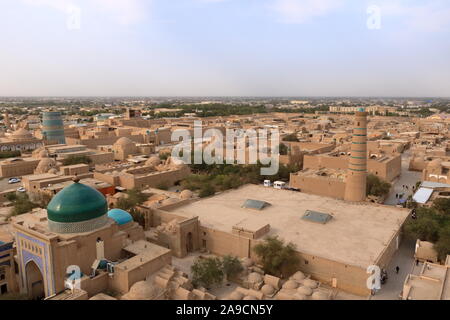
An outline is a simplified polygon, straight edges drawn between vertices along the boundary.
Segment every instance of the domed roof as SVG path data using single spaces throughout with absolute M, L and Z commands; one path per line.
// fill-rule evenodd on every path
M 253 296 L 249 295 L 247 296 L 246 296 L 242 299 L 245 300 L 257 300 L 257 298 Z
M 230 294 L 228 298 L 230 299 L 228 300 L 242 300 L 244 296 L 244 294 L 236 290 L 234 291 Z
M 62 223 L 69 223 L 87 221 L 106 215 L 108 207 L 107 202 L 102 193 L 91 187 L 80 183 L 74 183 L 57 193 L 50 202 L 47 208 L 48 218 L 50 221 Z
M 112 210 L 108 211 L 108 217 L 112 219 L 119 225 L 124 225 L 128 223 L 133 221 L 131 214 L 123 210 L 119 209 L 110 209 Z
M 283 289 L 297 289 L 299 285 L 298 284 L 298 283 L 293 280 L 288 280 L 287 282 L 282 285 Z
M 297 300 L 306 300 L 306 296 L 298 293 L 297 293 L 294 295 L 294 299 Z
M 263 281 L 263 279 L 261 275 L 259 273 L 253 272 L 248 275 L 248 282 L 253 283 L 258 283 Z
M 130 140 L 131 139 L 124 137 L 120 137 L 122 138 L 118 139 L 114 145 L 123 146 L 134 145 L 134 142 Z
M 42 174 L 46 173 L 51 169 L 56 167 L 56 160 L 52 158 L 42 158 L 39 163 L 35 170 L 35 173 L 38 174 Z
M 153 156 L 151 157 L 147 160 L 145 164 L 147 165 L 156 166 L 157 166 L 161 164 L 161 162 L 160 158 L 156 157 L 157 156 Z
M 329 298 L 325 293 L 318 291 L 317 291 L 313 293 L 311 298 L 314 300 L 329 300 Z
M 292 279 L 297 280 L 295 281 L 300 281 L 305 279 L 305 275 L 300 271 L 296 272 L 292 277 Z
M 316 281 L 309 279 L 308 279 L 303 282 L 304 286 L 314 289 L 318 287 L 318 283 Z
M 272 286 L 267 284 L 265 285 L 261 288 L 261 293 L 262 291 L 265 295 L 269 295 L 269 296 L 274 294 L 275 292 L 275 288 Z
M 300 287 L 297 290 L 298 293 L 305 296 L 310 296 L 313 292 L 313 290 L 311 288 L 304 286 Z
M 139 281 L 134 284 L 130 289 L 129 293 L 127 294 L 127 298 L 131 300 L 149 300 L 155 298 L 158 294 L 160 290 L 154 286 L 148 281 Z
M 186 200 L 192 198 L 193 194 L 193 192 L 189 190 L 183 190 L 180 194 L 180 198 L 184 200 Z

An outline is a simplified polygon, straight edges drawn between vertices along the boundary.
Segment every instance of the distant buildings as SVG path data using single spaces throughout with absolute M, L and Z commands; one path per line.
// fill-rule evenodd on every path
M 377 115 L 375 114 L 385 115 L 389 113 L 394 113 L 398 112 L 396 107 L 374 106 L 370 106 L 365 108 L 366 112 L 370 114 Z M 350 113 L 357 112 L 359 108 L 360 107 L 338 106 L 330 106 L 329 111 L 332 113 Z

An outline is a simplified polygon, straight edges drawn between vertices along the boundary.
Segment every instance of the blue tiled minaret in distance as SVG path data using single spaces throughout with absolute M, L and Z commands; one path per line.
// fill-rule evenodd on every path
M 64 126 L 61 113 L 59 112 L 44 112 L 43 115 L 42 131 L 46 141 L 61 144 L 66 144 L 64 130 Z

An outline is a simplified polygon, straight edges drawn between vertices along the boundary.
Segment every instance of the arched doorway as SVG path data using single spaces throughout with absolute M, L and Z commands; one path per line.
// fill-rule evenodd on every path
M 40 300 L 46 297 L 45 296 L 43 276 L 37 264 L 33 261 L 29 261 L 25 268 L 27 283 L 27 287 L 28 295 L 34 300 Z
M 189 253 L 193 251 L 193 237 L 191 232 L 190 231 L 187 235 L 187 241 L 186 243 L 187 253 Z

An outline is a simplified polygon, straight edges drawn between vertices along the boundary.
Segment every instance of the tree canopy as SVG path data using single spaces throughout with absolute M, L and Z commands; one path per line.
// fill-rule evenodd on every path
M 391 188 L 391 184 L 387 182 L 372 174 L 367 175 L 367 195 L 370 196 L 382 197 L 388 194 Z
M 212 257 L 197 259 L 193 265 L 192 264 L 191 269 L 193 276 L 193 281 L 194 285 L 199 286 L 209 287 L 221 284 L 225 278 L 229 279 L 237 275 L 243 271 L 243 267 L 241 263 L 238 258 L 230 255 L 227 255 L 221 258 L 216 257 Z
M 448 212 L 449 208 L 445 206 L 446 201 L 437 201 L 441 199 L 437 199 L 431 208 L 421 207 L 416 209 L 416 219 L 410 219 L 405 225 L 404 229 L 407 236 L 414 239 L 419 239 L 423 241 L 428 241 L 434 243 L 434 249 L 438 252 L 439 258 L 443 261 L 450 252 L 450 215 Z
M 92 161 L 89 157 L 85 156 L 70 156 L 63 160 L 63 165 L 66 166 L 80 164 L 88 164 L 92 163 Z
M 261 260 L 265 272 L 275 276 L 285 276 L 295 271 L 298 265 L 299 259 L 296 253 L 296 249 L 295 245 L 291 243 L 285 244 L 284 241 L 275 236 L 276 237 L 269 237 L 262 242 L 257 244 L 253 249 Z
M 194 286 L 203 286 L 208 288 L 214 285 L 218 285 L 222 283 L 224 276 L 222 268 L 222 263 L 220 259 L 215 257 L 205 258 L 197 259 L 191 267 L 193 282 Z

